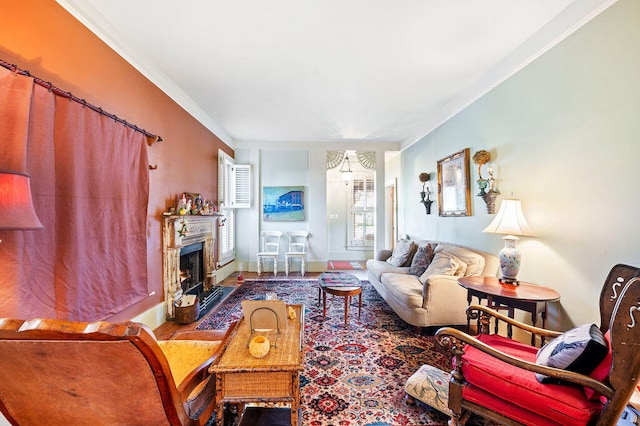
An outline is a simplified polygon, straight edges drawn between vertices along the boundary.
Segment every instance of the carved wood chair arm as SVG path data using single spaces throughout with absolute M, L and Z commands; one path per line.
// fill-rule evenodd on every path
M 536 327 L 513 319 L 493 309 L 479 305 L 470 305 L 466 310 L 468 318 L 475 320 L 484 314 L 523 330 L 538 336 L 542 336 L 546 338 L 552 338 L 560 336 L 563 332 Z
M 588 376 L 577 373 L 551 367 L 543 366 L 516 358 L 496 349 L 461 331 L 450 327 L 446 327 L 438 330 L 435 336 L 441 346 L 452 349 L 457 354 L 462 355 L 464 346 L 469 345 L 489 355 L 506 363 L 531 372 L 543 374 L 550 377 L 588 387 L 603 395 L 607 398 L 612 398 L 614 393 L 613 389 L 603 383 Z M 461 383 L 464 383 L 464 378 L 459 374 L 454 373 L 453 376 L 461 376 Z M 457 359 L 456 366 L 461 366 L 461 360 Z
M 189 373 L 179 385 L 177 389 L 186 411 L 193 420 L 198 417 L 203 410 L 211 404 L 215 397 L 215 379 L 209 371 L 209 368 L 222 352 L 234 327 L 233 325 L 226 330 L 198 330 L 179 332 L 174 335 L 171 340 L 198 340 L 221 341 L 213 355 Z

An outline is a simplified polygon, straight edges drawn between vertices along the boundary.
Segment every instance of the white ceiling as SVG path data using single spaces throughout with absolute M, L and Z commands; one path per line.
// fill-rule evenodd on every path
M 230 0 L 56 0 L 220 138 L 233 147 L 239 142 L 399 142 L 402 147 L 407 147 L 612 4 L 615 0 Z

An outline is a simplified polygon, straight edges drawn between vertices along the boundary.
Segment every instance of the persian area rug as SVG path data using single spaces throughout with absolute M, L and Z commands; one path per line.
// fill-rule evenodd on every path
M 260 281 L 247 280 L 200 323 L 198 329 L 226 328 L 233 321 L 241 319 L 241 300 L 264 298 L 265 292 L 276 292 L 279 299 L 291 304 L 303 304 L 305 308 L 305 355 L 304 370 L 301 376 L 302 425 L 323 426 L 447 425 L 448 417 L 424 405 L 412 407 L 405 403 L 404 383 L 423 363 L 449 370 L 450 360 L 432 336 L 416 336 L 414 328 L 403 322 L 391 309 L 367 281 L 363 281 L 363 298 L 362 315 L 358 318 L 357 296 L 349 309 L 348 327 L 344 327 L 344 298 L 327 295 L 327 318 L 323 320 L 322 307 L 318 302 L 317 280 Z

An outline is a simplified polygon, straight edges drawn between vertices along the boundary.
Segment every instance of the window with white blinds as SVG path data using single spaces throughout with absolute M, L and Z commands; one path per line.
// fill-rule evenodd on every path
M 218 213 L 224 215 L 218 219 L 218 262 L 223 265 L 235 259 L 235 242 L 234 238 L 235 218 L 235 212 L 232 204 L 233 196 L 232 186 L 235 164 L 234 159 L 222 151 L 219 151 L 218 178 Z
M 351 201 L 350 205 L 351 211 L 351 219 L 349 225 L 349 245 L 353 247 L 371 247 L 374 245 L 375 229 L 375 186 L 373 176 L 365 173 L 361 174 L 354 173 L 351 190 Z
M 231 207 L 236 208 L 250 208 L 251 199 L 250 182 L 250 165 L 234 165 L 231 168 L 230 179 L 231 183 L 229 186 L 232 191 L 231 198 Z

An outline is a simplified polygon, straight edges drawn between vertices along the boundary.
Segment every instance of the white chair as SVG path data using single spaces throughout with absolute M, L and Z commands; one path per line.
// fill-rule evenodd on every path
M 287 233 L 288 239 L 288 250 L 285 254 L 285 272 L 288 277 L 290 269 L 290 259 L 295 258 L 301 258 L 301 273 L 304 277 L 305 271 L 308 237 L 309 233 L 305 231 L 291 231 Z
M 273 270 L 275 275 L 277 275 L 277 267 L 279 255 L 280 239 L 283 233 L 279 231 L 261 231 L 261 251 L 257 253 L 257 271 L 258 275 L 261 275 L 262 269 L 262 262 L 265 258 L 273 260 L 274 266 Z

